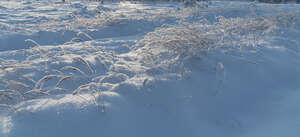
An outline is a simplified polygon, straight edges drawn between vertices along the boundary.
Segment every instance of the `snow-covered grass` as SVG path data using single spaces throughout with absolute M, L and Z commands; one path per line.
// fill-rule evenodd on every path
M 106 2 L 102 4 L 96 2 L 68 1 L 64 3 L 57 1 L 14 0 L 0 2 L 0 46 L 0 136 L 9 137 L 57 137 L 108 136 L 143 137 L 164 136 L 169 137 L 180 136 L 197 137 L 202 136 L 213 137 L 228 136 L 232 137 L 299 136 L 299 110 L 297 106 L 299 95 L 300 69 L 300 47 L 299 42 L 300 6 L 291 4 L 277 5 L 243 2 L 225 2 L 219 1 L 199 2 L 193 7 L 185 7 L 183 3 L 171 2 L 126 2 L 116 3 Z

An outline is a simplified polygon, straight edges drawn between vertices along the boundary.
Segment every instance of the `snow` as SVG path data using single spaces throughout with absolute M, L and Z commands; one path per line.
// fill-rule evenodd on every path
M 270 4 L 253 2 L 223 1 L 197 2 L 195 7 L 185 7 L 184 3 L 172 2 L 104 2 L 104 4 L 76 0 L 63 2 L 52 0 L 39 1 L 33 0 L 2 0 L 0 4 L 0 130 L 0 137 L 80 137 L 84 136 L 125 137 L 152 137 L 156 136 L 175 137 L 219 137 L 223 136 L 238 137 L 265 137 L 300 136 L 300 118 L 299 102 L 300 78 L 300 41 L 298 37 L 300 32 L 300 6 L 295 4 Z

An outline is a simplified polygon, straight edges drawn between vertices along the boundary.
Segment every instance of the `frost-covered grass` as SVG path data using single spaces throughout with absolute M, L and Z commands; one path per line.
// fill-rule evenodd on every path
M 227 19 L 219 16 L 218 21 L 211 23 L 206 20 L 201 20 L 196 23 L 191 23 L 184 21 L 180 21 L 178 25 L 166 25 L 162 28 L 158 28 L 153 32 L 147 34 L 143 40 L 138 43 L 138 47 L 143 47 L 138 49 L 141 55 L 146 56 L 140 60 L 146 63 L 160 65 L 158 64 L 170 65 L 175 63 L 181 63 L 190 58 L 199 57 L 208 53 L 221 50 L 225 53 L 233 51 L 247 52 L 252 49 L 255 50 L 266 42 L 265 38 L 270 38 L 277 26 L 273 21 L 263 17 L 246 19 L 241 18 Z
M 275 5 L 243 2 L 200 2 L 194 7 L 185 8 L 182 3 L 148 2 L 127 2 L 115 3 L 107 2 L 102 5 L 96 2 L 69 1 L 65 2 L 43 1 L 15 1 L 0 1 L 0 26 L 5 29 L 0 30 L 0 136 L 15 137 L 23 136 L 34 137 L 47 136 L 51 137 L 62 136 L 99 136 L 99 132 L 104 136 L 141 136 L 145 137 L 162 136 L 189 136 L 193 137 L 204 136 L 212 137 L 225 136 L 259 136 L 298 136 L 297 121 L 299 112 L 296 108 L 300 79 L 299 28 L 300 18 L 298 5 L 280 5 L 274 10 Z M 273 126 L 275 131 L 266 132 Z

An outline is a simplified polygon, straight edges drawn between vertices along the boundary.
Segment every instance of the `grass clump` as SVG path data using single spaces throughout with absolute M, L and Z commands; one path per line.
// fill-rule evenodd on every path
M 142 41 L 137 44 L 136 49 L 139 55 L 142 55 L 141 62 L 145 63 L 152 67 L 155 66 L 162 66 L 169 70 L 171 65 L 174 66 L 181 66 L 184 61 L 190 58 L 199 57 L 215 51 L 222 51 L 224 54 L 232 51 L 243 52 L 248 52 L 244 49 L 256 49 L 263 44 L 266 34 L 271 34 L 276 29 L 276 25 L 270 19 L 261 17 L 253 18 L 245 18 L 247 19 L 239 18 L 229 19 L 222 17 L 218 17 L 216 23 L 210 23 L 206 21 L 201 21 L 206 23 L 192 23 L 185 21 L 179 21 L 177 25 L 166 25 L 157 29 L 153 32 L 147 34 Z

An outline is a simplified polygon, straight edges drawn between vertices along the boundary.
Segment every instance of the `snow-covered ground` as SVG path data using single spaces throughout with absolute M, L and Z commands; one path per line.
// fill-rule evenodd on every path
M 300 136 L 300 31 L 300 5 L 292 4 L 271 4 L 221 1 L 199 2 L 196 7 L 184 7 L 183 3 L 171 2 L 118 2 L 114 3 L 84 2 L 77 0 L 68 1 L 64 3 L 59 0 L 0 0 L 0 137 L 167 137 L 296 137 Z

